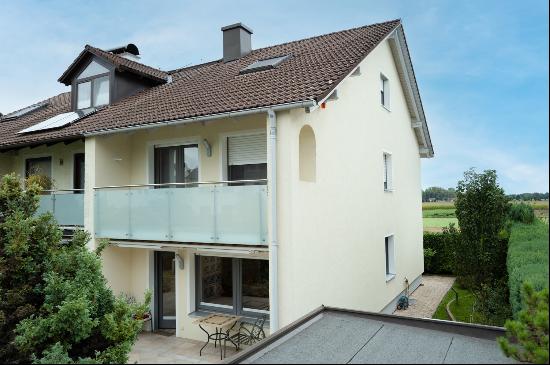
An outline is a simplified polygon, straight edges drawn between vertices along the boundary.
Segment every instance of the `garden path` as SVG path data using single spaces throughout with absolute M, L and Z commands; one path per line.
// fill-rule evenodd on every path
M 455 277 L 446 276 L 424 275 L 422 285 L 420 286 L 411 294 L 410 299 L 412 299 L 411 304 L 407 310 L 397 310 L 393 313 L 400 316 L 420 318 L 432 318 L 440 303 L 443 298 L 450 289 L 455 281 Z

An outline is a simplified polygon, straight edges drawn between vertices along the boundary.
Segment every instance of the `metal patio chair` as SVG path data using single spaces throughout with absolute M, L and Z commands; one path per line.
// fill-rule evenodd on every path
M 240 350 L 241 344 L 247 345 L 251 345 L 265 338 L 266 336 L 263 327 L 266 321 L 267 316 L 263 316 L 256 319 L 254 323 L 241 322 L 239 327 L 238 332 L 230 337 L 233 343 L 236 343 L 236 350 Z

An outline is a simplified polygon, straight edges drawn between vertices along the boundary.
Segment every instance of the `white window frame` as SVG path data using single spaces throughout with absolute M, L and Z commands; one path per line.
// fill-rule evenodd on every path
M 380 73 L 380 95 L 381 99 L 380 100 L 381 106 L 385 108 L 386 110 L 390 111 L 390 91 L 389 78 L 387 77 L 382 73 Z M 382 98 L 382 94 L 383 96 L 383 101 Z
M 393 154 L 388 151 L 383 151 L 383 155 L 382 161 L 383 159 L 382 170 L 382 178 L 384 190 L 386 192 L 394 192 L 393 175 Z
M 386 283 L 394 279 L 396 275 L 395 260 L 395 236 L 393 233 L 388 235 L 384 236 L 384 251 L 385 273 L 385 277 Z M 386 246 L 386 241 L 388 242 Z

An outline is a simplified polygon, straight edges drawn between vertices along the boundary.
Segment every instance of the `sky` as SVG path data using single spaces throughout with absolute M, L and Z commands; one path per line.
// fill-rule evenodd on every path
M 222 26 L 241 21 L 253 29 L 253 49 L 397 18 L 402 18 L 435 150 L 435 158 L 422 160 L 422 186 L 454 187 L 467 168 L 496 169 L 506 193 L 547 192 L 549 183 L 549 91 L 548 4 L 547 0 L 497 1 L 421 1 L 295 1 L 231 1 L 187 1 L 52 1 L 0 0 L 0 112 L 7 113 L 67 90 L 57 79 L 87 43 L 104 49 L 135 42 L 139 47 L 143 63 L 166 70 L 219 59 L 222 53 Z

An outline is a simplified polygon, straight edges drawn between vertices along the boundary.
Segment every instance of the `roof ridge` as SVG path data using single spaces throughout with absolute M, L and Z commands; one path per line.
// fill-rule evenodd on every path
M 326 37 L 336 34 L 367 28 L 392 23 L 402 23 L 401 18 L 396 18 L 396 19 L 355 27 L 345 29 L 331 32 L 319 35 L 308 37 L 300 39 L 277 44 L 275 44 L 252 50 L 250 54 L 271 48 L 278 47 L 300 42 L 307 41 L 319 38 Z M 219 62 L 223 59 L 219 59 L 210 61 L 202 63 L 189 66 L 180 67 L 166 72 L 170 74 L 178 73 L 182 71 L 209 65 L 215 63 Z
M 397 18 L 389 21 L 380 22 L 378 23 L 374 23 L 362 26 L 350 28 L 318 35 L 296 40 L 273 45 L 260 48 L 252 50 L 251 54 L 252 53 L 257 51 L 264 50 L 270 48 L 282 46 L 286 45 L 300 42 L 307 41 L 319 38 L 326 37 L 337 34 L 357 30 L 372 27 L 395 22 L 401 23 L 401 19 Z
M 4 114 L 3 117 L 5 117 L 11 114 L 16 113 L 30 107 L 47 102 L 48 102 L 53 99 L 61 96 L 64 94 L 68 94 L 72 93 L 70 91 L 66 91 L 47 98 L 30 104 L 21 108 L 9 112 Z
M 144 63 L 138 62 L 134 60 L 123 57 L 118 54 L 113 53 L 97 47 L 87 44 L 85 46 L 86 51 L 87 50 L 96 50 L 109 54 L 110 57 L 116 58 L 139 65 L 145 67 L 164 73 L 168 75 L 168 72 L 163 70 L 162 69 L 151 66 Z

